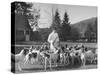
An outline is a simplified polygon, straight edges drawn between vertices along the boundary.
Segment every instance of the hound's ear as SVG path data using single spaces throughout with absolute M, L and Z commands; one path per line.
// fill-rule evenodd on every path
M 28 49 L 24 49 L 24 55 L 25 55 L 30 51 Z

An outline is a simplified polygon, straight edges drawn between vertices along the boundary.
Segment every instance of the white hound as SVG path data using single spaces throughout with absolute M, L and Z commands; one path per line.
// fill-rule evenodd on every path
M 25 61 L 24 64 L 29 63 L 31 60 L 31 64 L 36 63 L 34 62 L 38 62 L 39 54 L 40 56 L 40 51 L 35 48 L 35 49 L 30 50 L 28 54 L 26 56 L 24 60 Z
M 30 51 L 27 49 L 23 49 L 23 51 L 22 49 L 20 53 L 15 55 L 13 54 L 11 54 L 11 60 L 12 62 L 17 64 L 18 66 L 18 70 L 21 71 L 22 70 L 20 66 L 20 62 L 23 61 L 23 60 L 28 53 Z M 15 66 L 15 65 L 14 64 L 14 66 Z

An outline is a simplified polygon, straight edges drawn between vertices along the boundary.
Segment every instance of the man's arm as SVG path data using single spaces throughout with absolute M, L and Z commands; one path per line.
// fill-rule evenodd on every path
M 59 37 L 57 32 L 56 34 L 56 36 L 55 40 L 59 41 Z
M 48 40 L 47 40 L 50 44 L 51 40 L 52 34 L 51 36 L 51 33 L 48 37 Z

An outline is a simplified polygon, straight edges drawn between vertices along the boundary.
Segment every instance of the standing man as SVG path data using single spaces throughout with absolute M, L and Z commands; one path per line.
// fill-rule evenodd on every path
M 48 39 L 48 41 L 50 45 L 50 50 L 54 52 L 56 51 L 56 50 L 59 46 L 59 37 L 57 32 L 56 29 L 52 29 L 54 30 L 49 34 Z

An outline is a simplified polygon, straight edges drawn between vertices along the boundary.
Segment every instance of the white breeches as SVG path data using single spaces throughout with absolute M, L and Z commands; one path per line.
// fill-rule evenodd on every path
M 50 49 L 51 51 L 55 51 L 56 49 L 53 44 L 54 43 L 50 43 Z

